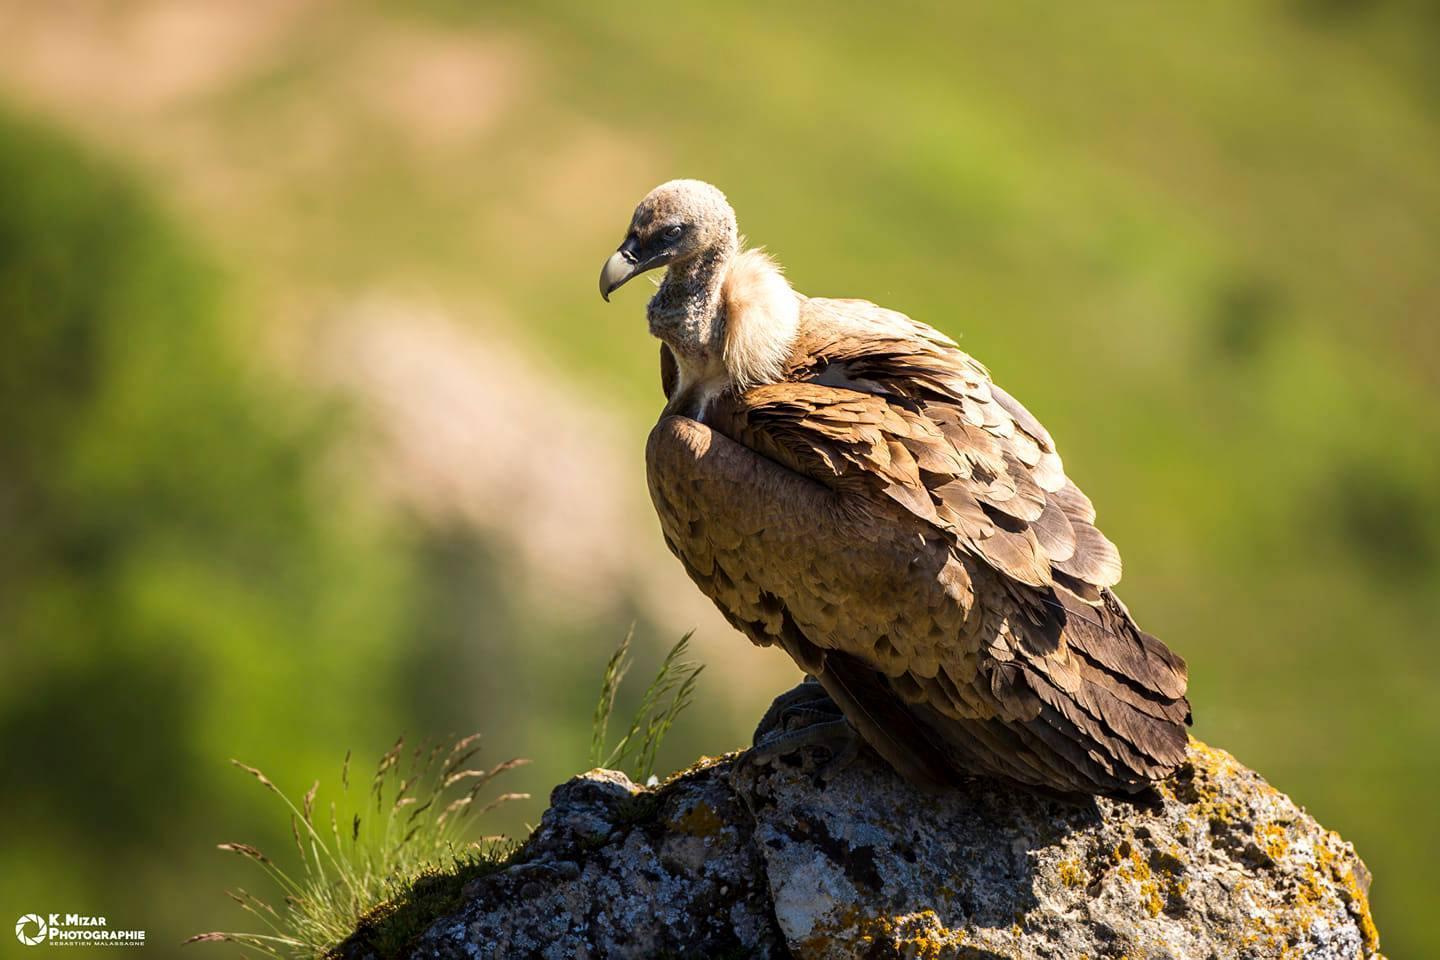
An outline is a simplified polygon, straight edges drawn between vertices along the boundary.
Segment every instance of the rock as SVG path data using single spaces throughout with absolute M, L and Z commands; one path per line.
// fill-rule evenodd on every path
M 918 793 L 870 757 L 859 760 L 822 787 L 807 764 L 754 767 L 733 757 L 703 762 L 656 788 L 643 790 L 615 771 L 593 771 L 556 788 L 539 829 L 510 866 L 470 885 L 461 911 L 432 923 L 411 954 L 416 958 L 571 957 L 1024 958 L 1311 958 L 1315 960 L 1382 960 L 1367 901 L 1369 875 L 1353 848 L 1224 752 L 1192 740 L 1189 763 L 1147 801 L 1050 798 L 990 779 L 940 794 Z

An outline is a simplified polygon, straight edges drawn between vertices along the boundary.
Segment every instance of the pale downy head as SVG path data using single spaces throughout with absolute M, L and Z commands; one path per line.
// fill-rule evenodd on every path
M 693 260 L 728 259 L 738 248 L 739 242 L 735 215 L 724 194 L 710 183 L 691 179 L 678 179 L 661 184 L 644 197 L 635 210 L 623 242 L 605 263 L 599 285 L 602 296 L 607 300 L 612 292 L 634 277 L 649 270 L 674 264 L 684 265 Z
M 665 342 L 675 363 L 680 392 L 694 395 L 688 410 L 698 416 L 710 398 L 731 387 L 742 388 L 778 379 L 798 325 L 798 299 L 772 259 L 756 249 L 742 253 L 734 211 L 720 189 L 699 180 L 672 180 L 652 190 L 636 208 L 620 248 L 606 261 L 600 277 L 600 291 L 607 301 L 611 292 L 638 274 L 662 266 L 667 268 L 664 280 L 646 305 L 650 333 Z

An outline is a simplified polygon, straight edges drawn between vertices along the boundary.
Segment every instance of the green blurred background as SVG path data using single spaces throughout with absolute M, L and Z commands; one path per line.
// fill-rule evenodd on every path
M 483 730 L 489 761 L 520 753 L 537 761 L 507 784 L 537 798 L 489 825 L 516 834 L 537 817 L 549 786 L 582 767 L 603 660 L 634 620 L 644 672 L 690 626 L 706 670 L 697 702 L 661 753 L 663 769 L 744 743 L 761 708 L 796 672 L 726 629 L 664 551 L 643 489 L 642 438 L 661 401 L 640 286 L 602 305 L 593 280 L 643 192 L 673 175 L 709 178 L 728 192 L 750 237 L 779 256 L 802 292 L 873 298 L 947 330 L 1046 422 L 1127 560 L 1122 594 L 1143 623 L 1190 659 L 1197 735 L 1234 752 L 1356 845 L 1375 873 L 1372 902 L 1388 954 L 1437 954 L 1440 755 L 1440 421 L 1440 12 L 1423 0 L 1272 0 L 1249 4 L 744 4 L 664 9 L 548 2 L 504 8 L 465 0 L 70 0 L 0 0 L 0 745 L 5 762 L 0 904 L 12 914 L 78 909 L 149 929 L 153 954 L 198 931 L 244 924 L 221 890 L 256 879 L 212 849 L 222 839 L 284 848 L 289 825 L 226 758 L 251 761 L 296 794 L 320 775 L 323 801 L 348 747 L 366 764 L 394 739 Z

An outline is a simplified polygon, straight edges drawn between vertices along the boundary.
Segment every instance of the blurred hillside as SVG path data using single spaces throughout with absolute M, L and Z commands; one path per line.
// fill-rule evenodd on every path
M 207 844 L 254 835 L 265 806 L 223 763 L 239 755 L 298 793 L 349 749 L 374 757 L 394 738 L 483 729 L 490 761 L 521 752 L 539 761 L 511 786 L 536 793 L 582 764 L 599 668 L 632 619 L 652 655 L 693 624 L 708 671 L 662 762 L 733 748 L 794 670 L 725 628 L 663 551 L 644 493 L 642 438 L 660 403 L 654 348 L 642 325 L 643 284 L 602 305 L 593 280 L 644 190 L 669 176 L 703 176 L 727 189 L 749 237 L 776 253 L 801 291 L 874 298 L 949 331 L 1048 425 L 1127 561 L 1122 594 L 1138 618 L 1190 660 L 1197 735 L 1226 747 L 1355 843 L 1376 874 L 1373 902 L 1388 954 L 1421 956 L 1440 948 L 1424 910 L 1440 893 L 1430 862 L 1440 837 L 1430 798 L 1440 785 L 1440 656 L 1431 608 L 1440 588 L 1440 72 L 1432 55 L 1440 18 L 1420 1 L 1291 0 L 1172 13 L 1149 5 L 907 5 L 899 10 L 808 4 L 628 16 L 578 3 L 501 10 L 463 0 L 0 2 L 0 523 L 0 625 L 0 745 L 15 762 L 0 901 L 18 914 L 72 902 L 147 922 L 157 943 L 235 921 L 218 892 L 237 875 Z

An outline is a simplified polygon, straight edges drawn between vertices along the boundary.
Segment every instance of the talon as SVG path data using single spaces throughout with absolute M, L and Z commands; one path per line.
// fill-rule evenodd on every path
M 758 724 L 752 737 L 752 745 L 758 745 L 778 731 L 783 731 L 789 728 L 793 719 L 808 719 L 812 721 L 828 720 L 842 715 L 815 678 L 807 676 L 801 683 L 776 697 Z
M 851 763 L 858 754 L 860 747 L 859 735 L 846 719 L 840 717 L 807 725 L 794 730 L 781 730 L 773 733 L 746 753 L 746 762 L 759 766 L 773 765 L 780 758 L 800 754 L 808 748 L 820 747 L 830 755 L 820 769 L 821 779 L 827 781 Z
M 860 736 L 815 677 L 808 678 L 774 699 L 755 731 L 752 748 L 741 757 L 742 765 L 758 767 L 773 766 L 780 758 L 800 755 L 810 748 L 820 747 L 827 755 L 814 771 L 820 783 L 827 783 L 852 763 L 864 746 Z

